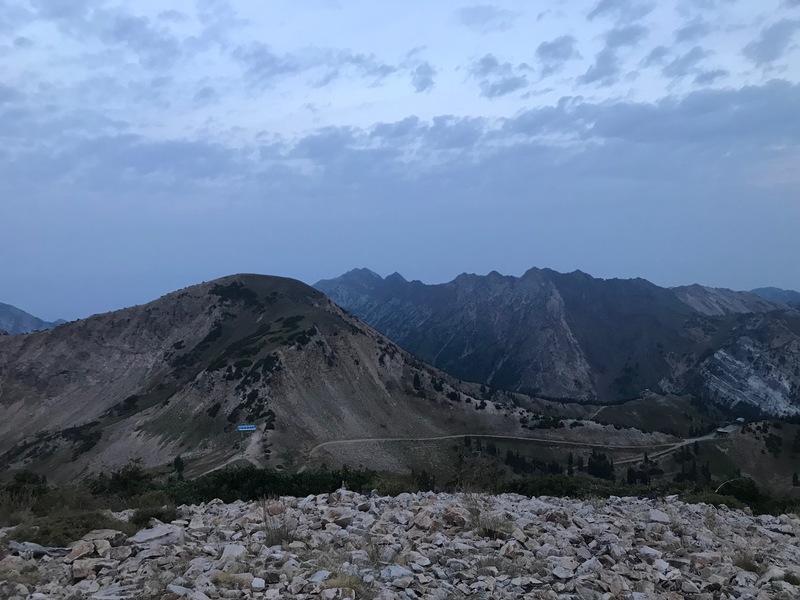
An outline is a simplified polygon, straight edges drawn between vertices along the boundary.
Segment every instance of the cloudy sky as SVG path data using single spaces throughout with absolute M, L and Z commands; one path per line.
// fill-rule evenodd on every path
M 146 301 L 171 290 L 234 272 L 281 274 L 312 283 L 360 266 L 430 282 L 446 281 L 462 272 L 520 274 L 532 266 L 585 271 L 600 277 L 644 277 L 662 286 L 696 282 L 740 289 L 772 285 L 800 290 L 800 0 L 553 0 L 475 4 L 454 1 L 280 0 L 68 0 L 0 0 L 0 299 L 44 318 L 74 318 Z

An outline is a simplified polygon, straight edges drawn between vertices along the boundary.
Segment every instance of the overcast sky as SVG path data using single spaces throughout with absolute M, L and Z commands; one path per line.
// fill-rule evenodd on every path
M 660 285 L 699 283 L 741 289 L 770 285 L 800 290 L 800 0 L 561 0 L 473 4 L 450 1 L 284 0 L 141 0 L 122 2 L 93 0 L 0 0 L 0 299 L 46 319 L 79 317 L 148 301 L 168 291 L 235 272 L 277 273 L 311 283 L 362 266 L 432 283 L 449 280 L 461 272 L 519 274 L 533 266 L 585 271 L 599 277 L 644 277 Z

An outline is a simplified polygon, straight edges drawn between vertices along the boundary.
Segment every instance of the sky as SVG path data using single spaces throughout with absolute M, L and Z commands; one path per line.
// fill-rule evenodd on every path
M 519 275 L 534 265 L 566 272 L 578 269 L 603 278 L 643 277 L 663 286 L 697 283 L 740 290 L 769 285 L 800 290 L 800 0 L 553 0 L 475 4 L 455 1 L 277 0 L 107 0 L 0 0 L 0 300 L 47 319 L 73 319 L 149 301 L 170 291 L 232 273 L 251 272 L 288 276 L 310 283 L 361 267 L 431 283 L 447 281 L 462 272 Z

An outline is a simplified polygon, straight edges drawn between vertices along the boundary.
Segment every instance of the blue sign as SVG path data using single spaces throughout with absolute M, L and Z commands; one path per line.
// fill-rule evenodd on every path
M 255 431 L 256 429 L 256 425 L 241 425 L 237 426 L 238 431 Z

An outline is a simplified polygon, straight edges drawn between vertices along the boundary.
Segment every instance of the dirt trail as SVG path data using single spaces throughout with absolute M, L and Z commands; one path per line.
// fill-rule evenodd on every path
M 298 471 L 302 472 L 306 470 L 309 462 L 315 453 L 321 449 L 330 446 L 360 443 L 403 442 L 418 442 L 457 439 L 465 437 L 475 437 L 544 443 L 554 445 L 612 450 L 628 450 L 655 451 L 650 454 L 651 460 L 667 455 L 695 442 L 707 441 L 715 437 L 714 433 L 699 437 L 684 439 L 678 442 L 672 442 L 657 444 L 633 445 L 616 445 L 545 438 L 464 433 L 444 436 L 409 438 L 363 438 L 327 441 L 316 445 L 307 454 L 306 464 Z M 642 458 L 625 459 L 615 462 L 616 465 L 629 464 L 639 462 Z

